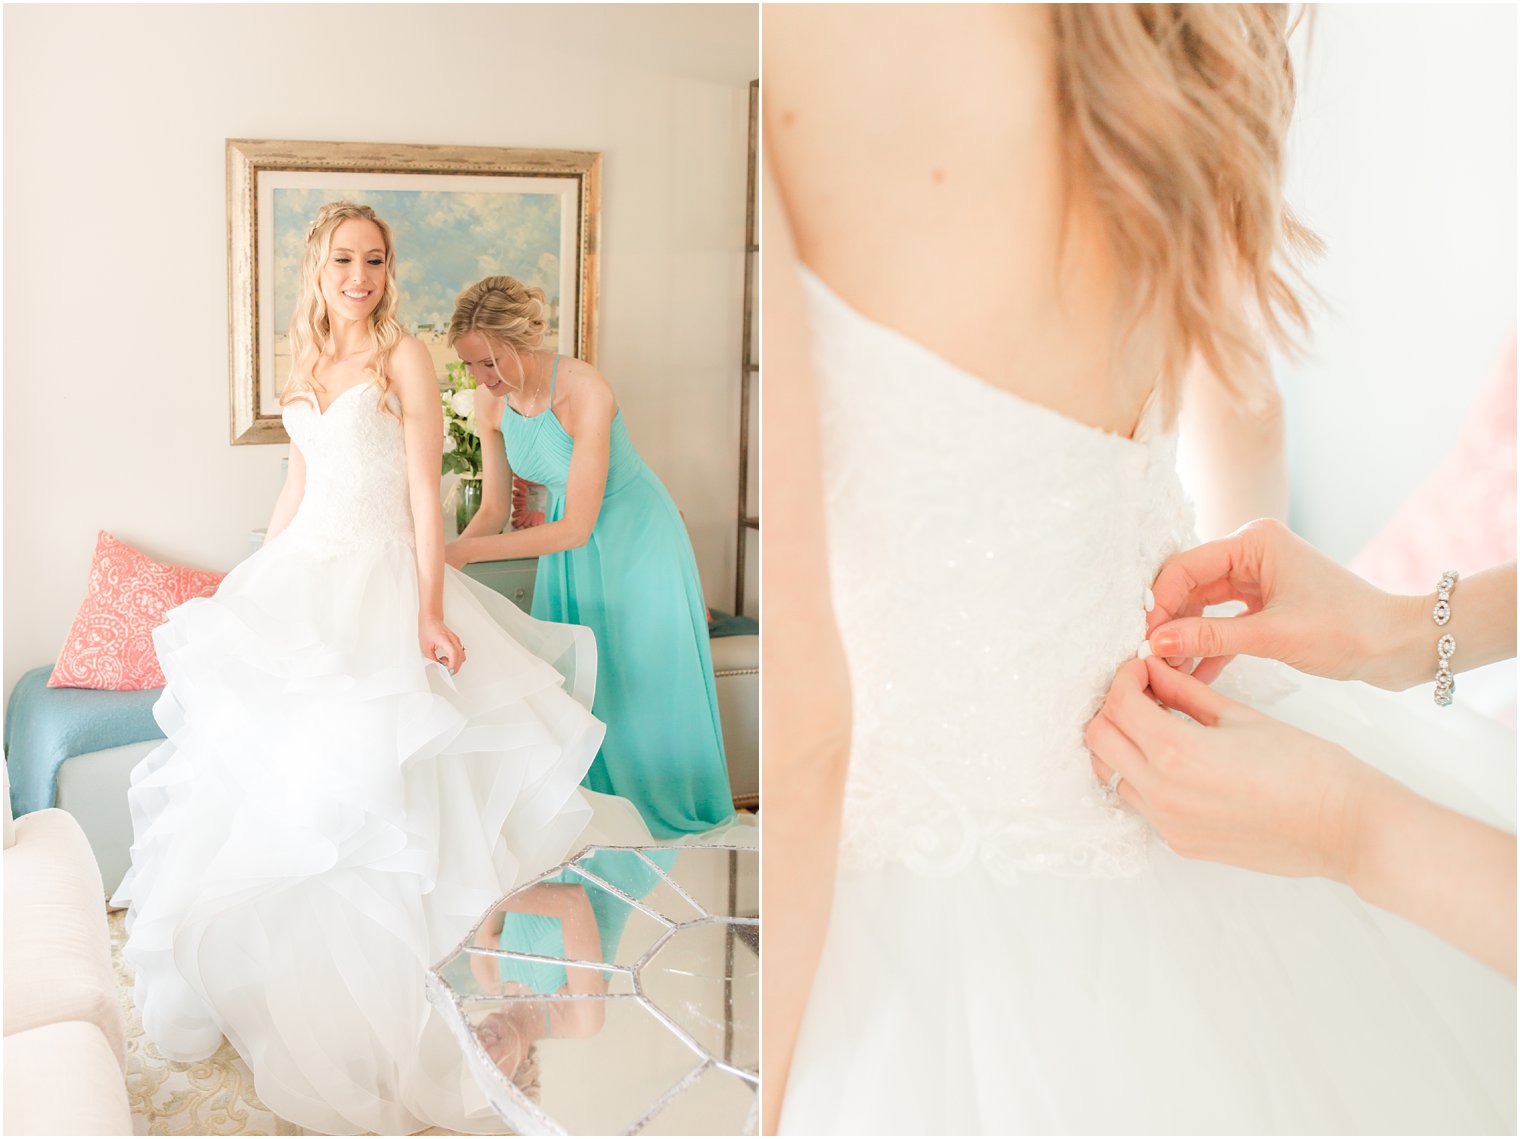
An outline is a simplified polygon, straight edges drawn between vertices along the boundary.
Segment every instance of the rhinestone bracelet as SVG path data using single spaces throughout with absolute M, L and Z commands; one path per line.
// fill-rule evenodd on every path
M 1455 679 L 1450 669 L 1450 661 L 1456 646 L 1455 638 L 1449 633 L 1444 633 L 1439 638 L 1436 646 L 1438 657 L 1437 671 L 1435 680 L 1434 701 L 1438 706 L 1450 706 L 1455 689 Z M 1458 571 L 1448 570 L 1442 576 L 1438 585 L 1438 599 L 1431 613 L 1437 626 L 1445 626 L 1451 617 L 1450 596 L 1458 579 Z

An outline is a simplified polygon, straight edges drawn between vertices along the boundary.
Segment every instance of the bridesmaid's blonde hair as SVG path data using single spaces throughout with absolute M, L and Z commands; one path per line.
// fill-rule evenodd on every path
M 485 278 L 470 286 L 459 295 L 448 330 L 448 342 L 451 348 L 459 338 L 471 332 L 479 332 L 510 347 L 516 360 L 520 383 L 523 379 L 520 352 L 536 350 L 542 345 L 548 326 L 548 296 L 542 288 L 527 285 L 512 276 L 498 275 Z
M 1199 354 L 1234 395 L 1249 399 L 1266 374 L 1265 341 L 1290 350 L 1307 323 L 1297 259 L 1321 249 L 1318 238 L 1295 218 L 1282 195 L 1285 138 L 1295 101 L 1295 80 L 1287 42 L 1293 27 L 1286 4 L 1062 4 L 1054 12 L 1059 104 L 1069 180 L 1087 188 L 1120 263 L 1130 272 L 1129 328 L 1150 317 L 1163 329 L 1163 401 L 1174 407 L 1179 380 L 1191 354 Z
M 380 301 L 369 317 L 375 355 L 367 371 L 377 388 L 381 410 L 397 416 L 388 399 L 390 355 L 405 333 L 397 318 L 399 295 L 395 273 L 393 239 L 391 229 L 369 206 L 344 201 L 323 204 L 307 233 L 301 265 L 300 286 L 289 331 L 292 368 L 279 398 L 282 405 L 299 393 L 325 390 L 316 382 L 314 368 L 331 337 L 330 317 L 320 287 L 320 273 L 330 254 L 333 233 L 340 224 L 353 218 L 372 221 L 381 231 L 384 246 L 385 278 Z

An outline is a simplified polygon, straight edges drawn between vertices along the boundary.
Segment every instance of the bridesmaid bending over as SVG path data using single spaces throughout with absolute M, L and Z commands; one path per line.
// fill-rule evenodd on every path
M 546 293 L 506 275 L 482 279 L 459 295 L 448 339 L 477 382 L 476 410 L 484 464 L 482 507 L 464 532 L 445 549 L 448 563 L 456 568 L 477 561 L 539 556 L 532 612 L 539 619 L 586 625 L 594 631 L 600 656 L 593 712 L 607 725 L 606 738 L 582 785 L 632 800 L 653 832 L 662 837 L 711 829 L 733 816 L 709 646 L 706 614 L 695 557 L 679 512 L 666 489 L 635 451 L 610 384 L 589 363 L 540 349 L 547 326 Z M 549 487 L 546 522 L 531 529 L 502 534 L 511 510 L 512 472 Z

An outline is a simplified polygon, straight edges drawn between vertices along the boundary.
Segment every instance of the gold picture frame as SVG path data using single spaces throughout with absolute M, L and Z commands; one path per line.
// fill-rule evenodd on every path
M 448 352 L 441 336 L 453 295 L 484 276 L 502 272 L 543 285 L 550 296 L 551 336 L 558 335 L 558 351 L 595 363 L 601 154 L 587 151 L 369 143 L 227 139 L 230 438 L 232 445 L 288 443 L 279 415 L 277 361 L 292 298 L 292 267 L 317 204 L 340 197 L 370 202 L 395 231 L 398 263 L 406 257 L 410 270 L 402 281 L 402 323 L 424 338 L 438 361 Z

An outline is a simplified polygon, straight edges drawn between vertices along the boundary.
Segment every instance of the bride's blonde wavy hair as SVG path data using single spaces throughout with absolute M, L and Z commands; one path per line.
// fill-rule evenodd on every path
M 542 288 L 527 285 L 518 279 L 503 274 L 485 278 L 468 287 L 458 296 L 447 334 L 448 343 L 451 348 L 459 338 L 471 332 L 479 332 L 502 343 L 512 350 L 521 384 L 525 380 L 520 353 L 538 349 L 542 344 L 548 328 L 547 294 Z M 493 351 L 491 364 L 497 366 Z
M 1287 42 L 1295 25 L 1286 4 L 1062 4 L 1054 10 L 1058 93 L 1069 182 L 1084 187 L 1102 220 L 1111 247 L 1131 277 L 1128 329 L 1153 319 L 1163 334 L 1162 397 L 1168 408 L 1175 407 L 1181 375 L 1195 351 L 1234 395 L 1249 402 L 1263 390 L 1268 344 L 1292 352 L 1308 323 L 1300 259 L 1321 249 L 1320 239 L 1294 217 L 1282 194 L 1285 139 L 1295 100 L 1295 79 Z
M 381 410 L 399 418 L 388 397 L 390 384 L 389 365 L 391 354 L 405 333 L 397 318 L 399 295 L 395 272 L 393 239 L 390 227 L 368 206 L 347 201 L 323 204 L 307 233 L 301 268 L 299 291 L 289 330 L 292 367 L 279 397 L 283 406 L 299 393 L 325 391 L 315 379 L 315 366 L 331 338 L 330 317 L 320 287 L 320 271 L 329 258 L 333 233 L 342 222 L 356 218 L 371 221 L 379 228 L 384 242 L 385 279 L 379 303 L 369 316 L 374 352 L 370 366 L 364 369 L 376 386 Z

